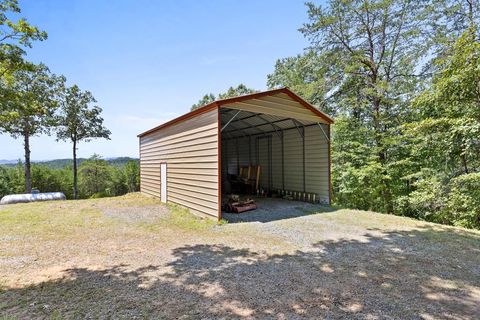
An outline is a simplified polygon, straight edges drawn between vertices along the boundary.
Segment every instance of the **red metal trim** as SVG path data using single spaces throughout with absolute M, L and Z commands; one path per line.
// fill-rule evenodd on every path
M 204 112 L 212 110 L 219 107 L 223 105 L 262 97 L 276 94 L 280 93 L 284 93 L 294 100 L 298 102 L 303 106 L 324 120 L 329 124 L 335 123 L 332 119 L 322 112 L 317 109 L 313 106 L 291 91 L 287 88 L 282 88 L 246 95 L 220 100 L 214 102 L 199 108 L 158 126 L 153 128 L 138 135 L 138 137 L 142 137 L 146 135 L 161 129 L 167 127 L 196 116 Z
M 197 109 L 183 115 L 167 122 L 160 125 L 144 132 L 138 135 L 137 137 L 142 137 L 148 134 L 169 126 L 170 126 L 196 116 L 202 113 L 218 108 L 218 106 L 217 102 L 212 102 L 214 103 L 209 104 Z

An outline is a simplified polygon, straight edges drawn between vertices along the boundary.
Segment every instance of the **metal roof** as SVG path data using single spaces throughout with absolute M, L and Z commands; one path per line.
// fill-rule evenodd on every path
M 245 134 L 256 134 L 251 131 L 265 132 L 267 125 L 272 132 L 275 126 L 284 129 L 295 127 L 295 121 L 303 125 L 307 124 L 322 123 L 329 124 L 334 123 L 332 119 L 324 113 L 320 111 L 287 88 L 281 88 L 272 90 L 215 101 L 163 124 L 146 131 L 137 136 L 142 137 L 148 134 L 183 121 L 196 116 L 202 113 L 216 108 L 241 110 L 242 114 L 242 118 L 236 119 L 232 122 L 240 120 L 248 115 L 251 118 L 243 119 L 243 124 L 248 123 L 248 128 L 245 126 Z M 229 111 L 222 111 L 222 120 L 228 121 L 233 114 L 228 117 Z M 240 126 L 241 121 L 236 122 Z M 274 126 L 268 122 L 273 122 Z M 228 133 L 227 129 L 224 133 Z

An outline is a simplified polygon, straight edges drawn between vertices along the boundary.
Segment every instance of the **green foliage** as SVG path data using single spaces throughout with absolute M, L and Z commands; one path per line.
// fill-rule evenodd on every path
M 71 169 L 72 163 L 72 159 L 55 159 L 53 160 L 43 161 L 37 162 L 39 161 L 35 161 L 31 163 L 44 165 L 52 169 L 62 169 L 67 167 Z M 122 169 L 129 161 L 133 161 L 138 163 L 138 159 L 127 157 L 119 157 L 113 158 L 105 159 L 109 165 Z M 89 159 L 85 158 L 77 158 L 77 164 L 79 165 L 83 162 Z M 19 164 L 3 164 L 3 166 L 8 167 L 13 167 Z
M 344 125 L 334 125 L 334 152 L 336 199 L 345 205 L 378 210 L 384 212 L 394 212 L 394 187 L 391 178 L 397 173 L 391 171 L 391 160 L 400 158 L 397 138 L 392 138 L 399 134 L 398 126 L 413 116 L 408 104 L 409 99 L 415 91 L 422 74 L 417 72 L 431 44 L 426 37 L 429 26 L 426 18 L 428 11 L 423 2 L 403 1 L 338 1 L 329 1 L 328 6 L 320 7 L 308 2 L 309 21 L 301 30 L 310 42 L 309 50 L 302 55 L 277 61 L 275 72 L 269 76 L 269 86 L 293 86 L 307 99 L 323 110 L 342 119 Z
M 238 96 L 254 93 L 259 91 L 247 87 L 243 84 L 240 84 L 236 87 L 231 87 L 224 93 L 220 93 L 217 98 L 214 94 L 210 93 L 203 96 L 197 103 L 192 105 L 191 110 L 194 110 L 208 104 L 213 102 L 216 100 L 225 99 Z
M 140 190 L 140 169 L 137 161 L 131 160 L 126 163 L 124 170 L 125 174 L 126 185 L 128 192 L 135 192 Z
M 98 155 L 94 154 L 91 158 L 81 164 L 79 168 L 79 184 L 80 194 L 84 197 L 91 197 L 93 194 L 95 197 L 106 196 L 111 195 L 111 191 L 109 181 L 112 179 L 111 172 L 108 167 L 108 163 L 104 160 Z
M 0 110 L 0 133 L 6 133 L 15 138 L 23 137 L 25 164 L 25 191 L 30 193 L 31 189 L 30 154 L 30 138 L 40 134 L 49 134 L 51 130 L 56 124 L 54 115 L 58 105 L 58 88 L 64 83 L 64 78 L 53 75 L 45 65 L 41 64 L 36 66 L 32 66 L 30 70 L 18 70 L 14 72 L 14 80 L 6 85 L 8 89 L 12 93 L 7 100 L 2 102 L 9 107 Z
M 28 64 L 22 59 L 25 53 L 24 48 L 32 46 L 32 42 L 37 40 L 41 41 L 47 38 L 46 32 L 40 30 L 36 27 L 29 24 L 24 18 L 13 20 L 21 11 L 16 0 L 2 0 L 0 3 L 0 58 L 0 81 L 11 81 L 14 77 L 12 73 L 18 70 L 28 68 Z M 4 97 L 7 93 L 4 87 L 0 87 L 0 94 Z M 0 106 L 0 110 L 5 111 L 7 106 L 3 102 Z
M 270 88 L 283 87 L 288 87 L 300 96 L 331 116 L 335 115 L 335 108 L 330 108 L 325 99 L 327 93 L 331 88 L 331 80 L 328 76 L 328 68 L 322 63 L 323 59 L 310 49 L 304 54 L 276 60 L 274 73 L 267 76 L 267 83 Z
M 97 103 L 90 91 L 81 91 L 75 84 L 74 86 L 63 89 L 59 112 L 56 117 L 57 125 L 56 129 L 58 140 L 69 141 L 73 142 L 88 141 L 94 138 L 104 138 L 109 139 L 111 132 L 103 126 L 103 119 L 100 115 L 103 109 L 95 105 L 90 108 L 90 104 Z
M 67 198 L 72 198 L 72 179 L 67 169 L 57 170 L 52 169 L 44 165 L 33 165 L 32 168 L 32 187 L 41 191 L 42 192 L 58 192 L 59 190 L 63 191 Z
M 109 182 L 109 185 L 110 195 L 116 196 L 124 194 L 128 192 L 129 192 L 127 184 L 127 181 L 125 172 L 115 167 L 109 167 L 111 179 Z
M 477 228 L 476 175 L 480 170 L 480 80 L 480 51 L 479 32 L 475 26 L 480 17 L 480 6 L 478 2 L 449 0 L 431 1 L 399 1 L 377 0 L 373 1 L 331 0 L 321 7 L 307 2 L 309 20 L 300 30 L 311 43 L 303 54 L 278 60 L 273 73 L 267 77 L 270 88 L 288 86 L 320 109 L 334 116 L 332 147 L 332 177 L 335 203 L 343 206 L 406 215 L 426 220 Z
M 58 105 L 58 90 L 65 78 L 53 75 L 45 65 L 41 64 L 26 70 L 19 70 L 15 72 L 15 80 L 7 84 L 8 88 L 16 94 L 7 101 L 3 102 L 8 105 L 7 111 L 0 112 L 0 132 L 6 133 L 10 134 L 13 138 L 34 136 L 40 134 L 48 134 L 55 125 L 55 120 L 54 115 Z
M 12 182 L 8 173 L 8 171 L 5 167 L 1 166 L 0 167 L 0 198 L 9 193 L 12 188 Z
M 451 180 L 449 188 L 450 190 L 445 209 L 440 218 L 442 222 L 464 227 L 480 229 L 480 173 L 472 173 L 468 174 L 462 175 Z
M 191 110 L 194 110 L 199 108 L 203 106 L 211 103 L 215 101 L 216 99 L 215 95 L 211 93 L 207 94 L 205 94 L 197 103 L 192 105 Z
M 62 88 L 62 97 L 60 103 L 60 110 L 56 117 L 56 124 L 57 140 L 70 141 L 72 144 L 73 164 L 72 168 L 73 172 L 73 197 L 77 199 L 78 193 L 77 168 L 77 158 L 76 154 L 79 142 L 84 141 L 88 141 L 95 138 L 101 138 L 110 139 L 111 132 L 103 126 L 103 119 L 100 115 L 103 109 L 95 105 L 90 107 L 91 104 L 96 103 L 95 97 L 88 91 L 82 92 L 77 85 L 70 87 Z
M 80 167 L 81 192 L 80 194 L 81 198 L 95 198 L 109 196 L 118 196 L 126 193 L 139 191 L 139 168 L 137 160 L 129 160 L 125 165 L 120 165 L 116 162 L 110 162 L 102 159 L 97 155 L 95 155 L 84 161 Z M 71 174 L 71 166 L 64 166 L 58 168 L 42 163 L 34 164 L 31 169 L 32 187 L 43 192 L 62 192 L 66 195 L 67 199 L 73 199 L 73 178 Z M 23 163 L 19 162 L 16 166 L 0 166 L 0 198 L 7 194 L 24 193 L 24 172 Z

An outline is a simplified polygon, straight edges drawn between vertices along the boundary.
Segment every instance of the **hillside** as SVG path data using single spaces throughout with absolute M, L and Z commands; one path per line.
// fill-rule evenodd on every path
M 72 165 L 72 159 L 53 159 L 55 160 L 39 161 L 32 161 L 32 163 L 44 165 L 52 169 L 59 169 L 64 168 Z M 111 165 L 119 167 L 123 167 L 128 161 L 133 160 L 138 161 L 138 158 L 122 157 L 117 157 L 115 158 L 106 158 L 105 160 Z M 0 160 L 0 165 L 8 167 L 13 167 L 17 165 L 18 161 L 12 160 Z M 77 159 L 78 166 L 84 161 L 89 159 L 86 158 L 81 158 Z

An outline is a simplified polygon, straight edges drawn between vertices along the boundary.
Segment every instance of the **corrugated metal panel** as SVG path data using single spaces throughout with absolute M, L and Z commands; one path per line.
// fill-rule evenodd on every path
M 244 167 L 249 165 L 252 163 L 251 154 L 250 141 L 249 137 L 242 137 L 237 140 L 238 147 L 239 161 L 239 165 Z
M 308 192 L 313 192 L 319 194 L 321 201 L 328 203 L 329 197 L 329 181 L 328 146 L 328 142 L 324 134 L 321 130 L 319 126 L 311 126 L 305 128 L 305 140 L 306 150 L 305 154 L 306 172 L 306 187 Z M 328 133 L 328 127 L 324 126 L 325 133 Z
M 256 138 L 257 148 L 257 164 L 260 165 L 260 173 L 259 186 L 266 190 L 270 190 L 272 185 L 271 182 L 271 150 L 270 146 L 271 142 L 271 136 L 267 136 L 263 137 Z
M 285 190 L 298 191 L 303 191 L 303 147 L 302 137 L 296 129 L 289 130 L 284 130 L 284 141 L 285 153 L 284 164 L 285 186 Z
M 234 169 L 230 169 L 230 173 L 235 173 L 237 160 L 236 155 L 236 148 L 238 145 L 238 161 L 241 166 L 261 164 L 262 168 L 260 186 L 269 190 L 268 148 L 267 137 L 271 137 L 271 177 L 273 190 L 281 189 L 304 192 L 303 157 L 303 140 L 297 128 L 291 128 L 283 131 L 284 147 L 284 182 L 282 178 L 282 141 L 277 134 L 273 133 L 268 135 L 263 138 L 257 139 L 258 135 L 253 135 L 249 143 L 249 138 L 245 137 L 223 141 L 223 148 L 229 148 L 235 150 L 235 153 L 230 156 L 235 158 L 227 162 L 234 164 Z M 325 136 L 318 125 L 305 126 L 305 192 L 317 194 L 322 202 L 328 202 L 329 194 L 328 159 L 328 144 Z M 328 128 L 325 126 L 324 130 L 327 132 Z M 258 164 L 256 160 L 260 160 Z M 257 148 L 257 141 L 259 144 Z M 302 131 L 301 127 L 298 128 Z
M 238 110 L 222 109 L 222 119 L 223 123 L 227 123 L 231 119 L 233 119 L 224 132 L 224 136 L 229 138 L 236 137 L 245 137 L 245 135 L 257 135 L 266 132 L 270 132 L 282 129 L 282 130 L 295 128 L 295 124 L 291 119 L 283 117 L 267 114 L 256 115 L 256 113 L 246 111 L 242 111 L 237 117 L 233 118 Z M 317 122 L 296 119 L 298 123 L 306 125 L 313 124 Z
M 232 109 L 277 116 L 281 117 L 318 122 L 326 122 L 322 119 L 320 117 L 297 102 L 288 97 L 286 98 L 282 95 L 275 95 L 270 97 L 279 101 L 268 101 L 264 98 L 254 99 L 238 102 L 229 103 L 222 106 L 223 107 Z
M 160 163 L 167 162 L 167 201 L 182 205 L 188 208 L 194 213 L 217 217 L 218 211 L 218 110 L 212 110 L 179 123 L 151 133 L 140 138 L 141 191 L 160 198 Z
M 284 189 L 283 185 L 282 172 L 282 139 L 275 134 L 272 137 L 272 185 L 273 189 L 280 189 L 280 190 Z
M 236 139 L 230 141 L 233 143 L 228 144 L 227 149 L 227 158 L 228 174 L 238 175 L 238 162 L 239 160 L 237 156 L 238 150 L 238 145 Z
M 226 140 L 222 140 L 221 143 L 221 160 L 222 158 L 221 166 L 222 164 L 221 171 L 222 181 L 225 181 L 227 178 L 227 168 L 228 158 L 227 160 L 228 141 Z

